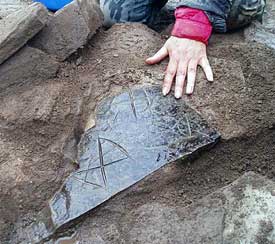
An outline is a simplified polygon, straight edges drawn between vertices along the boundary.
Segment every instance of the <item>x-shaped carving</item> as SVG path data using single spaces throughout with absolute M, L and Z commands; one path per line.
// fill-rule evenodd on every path
M 89 184 L 95 186 L 105 188 L 107 187 L 107 178 L 105 169 L 106 167 L 130 158 L 130 157 L 127 151 L 122 146 L 115 142 L 111 140 L 104 138 L 102 138 L 98 137 L 98 157 L 89 161 L 88 167 L 86 170 L 82 170 L 75 173 L 79 175 L 80 174 L 85 173 L 85 175 L 84 179 L 81 179 L 75 176 L 73 178 L 83 183 Z M 103 152 L 102 143 L 101 141 L 105 141 L 112 144 L 113 146 L 123 153 L 126 157 L 107 163 L 104 162 L 104 156 L 108 154 L 113 152 L 114 150 L 107 151 L 106 153 Z M 100 170 L 100 172 L 103 182 L 104 185 L 99 184 L 95 182 L 92 182 L 88 180 L 88 173 L 96 170 Z M 97 161 L 98 159 L 99 161 L 99 166 L 94 167 L 90 168 L 92 163 Z

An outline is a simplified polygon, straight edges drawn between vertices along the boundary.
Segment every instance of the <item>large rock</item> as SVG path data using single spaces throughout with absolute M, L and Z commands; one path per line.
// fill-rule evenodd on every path
M 182 223 L 184 240 L 188 243 L 201 243 L 205 240 L 209 243 L 224 243 L 228 244 L 251 243 L 274 243 L 275 239 L 274 224 L 275 226 L 275 212 L 274 208 L 275 200 L 274 191 L 275 183 L 266 178 L 253 173 L 247 173 L 227 187 L 208 196 L 201 201 L 186 209 L 181 217 L 183 219 Z
M 275 239 L 275 211 L 274 207 L 275 201 L 275 197 L 274 193 L 275 183 L 261 176 L 249 172 L 229 186 L 210 195 L 190 207 L 183 209 L 170 207 L 157 204 L 150 204 L 143 206 L 139 209 L 131 211 L 136 216 L 136 220 L 133 220 L 129 227 L 125 227 L 124 231 L 128 230 L 128 237 L 131 243 L 185 243 L 196 244 L 207 243 L 212 244 L 223 243 L 228 244 L 251 243 L 274 243 Z
M 0 78 L 1 76 L 0 85 L 0 91 L 5 88 L 17 84 L 22 84 L 28 82 L 30 82 L 41 79 L 44 80 L 55 76 L 57 72 L 59 67 L 59 63 L 57 62 L 51 57 L 47 54 L 37 49 L 26 46 L 19 51 L 0 66 Z
M 97 4 L 93 1 L 80 0 L 78 1 L 74 1 L 55 13 L 52 19 L 44 29 L 35 38 L 32 43 L 33 46 L 38 48 L 42 50 L 51 55 L 55 55 L 58 60 L 63 61 L 73 53 L 79 48 L 86 44 L 87 40 L 94 34 L 97 29 L 101 26 L 103 19 L 101 11 Z
M 34 3 L 28 7 L 16 12 L 1 20 L 0 25 L 0 64 L 4 62 L 8 58 L 22 47 L 35 35 L 43 28 L 48 20 L 48 13 L 46 9 L 43 5 L 38 3 Z
M 103 21 L 103 14 L 100 9 L 100 7 L 97 0 L 77 0 L 81 13 L 85 20 L 90 30 L 89 38 L 93 35 L 94 35 L 97 29 L 102 25 Z
M 22 9 L 28 7 L 28 6 L 31 2 L 31 0 L 0 0 L 0 19 L 7 17 L 10 14 L 17 11 Z
M 71 175 L 50 202 L 48 209 L 44 210 L 37 222 L 27 232 L 31 238 L 26 240 L 28 242 L 38 242 L 49 236 L 60 227 L 70 222 L 98 206 L 116 194 L 135 184 L 167 164 L 188 156 L 196 152 L 215 144 L 219 138 L 219 134 L 208 126 L 206 122 L 183 102 L 175 99 L 173 96 L 163 97 L 160 87 L 156 86 L 130 90 L 117 96 L 106 99 L 97 108 L 97 126 L 84 134 L 79 153 L 79 159 L 80 169 Z M 32 233 L 37 233 L 32 237 Z
M 236 138 L 242 136 L 246 137 L 256 135 L 265 129 L 272 128 L 275 121 L 275 111 L 273 108 L 275 105 L 275 87 L 274 83 L 275 75 L 275 65 L 274 67 L 275 58 L 273 50 L 259 43 L 241 43 L 232 38 L 231 41 L 223 41 L 214 45 L 209 47 L 208 51 L 210 55 L 224 59 L 224 65 L 216 66 L 215 61 L 211 60 L 211 64 L 214 70 L 214 83 L 210 84 L 199 79 L 197 83 L 196 90 L 191 102 L 205 117 L 207 116 L 210 123 L 217 126 L 223 137 L 227 139 Z M 225 72 L 221 74 L 225 64 L 230 69 L 231 69 L 229 64 L 233 61 L 238 63 L 239 68 L 232 69 L 229 73 Z M 225 40 L 231 37 L 224 35 Z M 243 78 L 236 78 L 239 74 Z
M 273 0 L 269 0 L 271 1 L 267 1 L 267 5 L 266 10 L 263 16 L 263 23 L 256 22 L 256 21 L 252 23 L 250 27 L 245 30 L 245 38 L 249 41 L 253 41 L 257 42 L 262 43 L 274 49 L 275 49 L 275 1 Z

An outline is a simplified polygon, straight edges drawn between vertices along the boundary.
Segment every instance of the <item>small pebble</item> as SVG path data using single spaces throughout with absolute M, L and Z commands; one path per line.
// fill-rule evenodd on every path
M 119 55 L 117 54 L 113 54 L 114 57 L 119 57 Z

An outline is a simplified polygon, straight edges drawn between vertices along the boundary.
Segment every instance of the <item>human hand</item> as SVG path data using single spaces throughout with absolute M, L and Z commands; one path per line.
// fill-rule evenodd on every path
M 191 95 L 194 91 L 197 68 L 198 65 L 202 67 L 206 75 L 207 80 L 213 82 L 213 73 L 207 57 L 206 50 L 206 45 L 201 42 L 189 39 L 171 36 L 167 41 L 163 47 L 152 57 L 147 59 L 145 63 L 152 65 L 158 63 L 164 59 L 169 55 L 170 60 L 167 68 L 164 80 L 163 87 L 163 95 L 166 95 L 170 92 L 174 77 L 176 82 L 175 87 L 175 98 L 182 98 L 186 77 L 187 77 L 186 94 Z

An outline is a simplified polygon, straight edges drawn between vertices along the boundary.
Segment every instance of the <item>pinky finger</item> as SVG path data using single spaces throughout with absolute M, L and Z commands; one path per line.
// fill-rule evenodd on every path
M 213 82 L 214 78 L 213 77 L 213 72 L 211 67 L 207 58 L 205 57 L 206 58 L 202 58 L 199 64 L 203 69 L 205 74 L 208 81 Z

